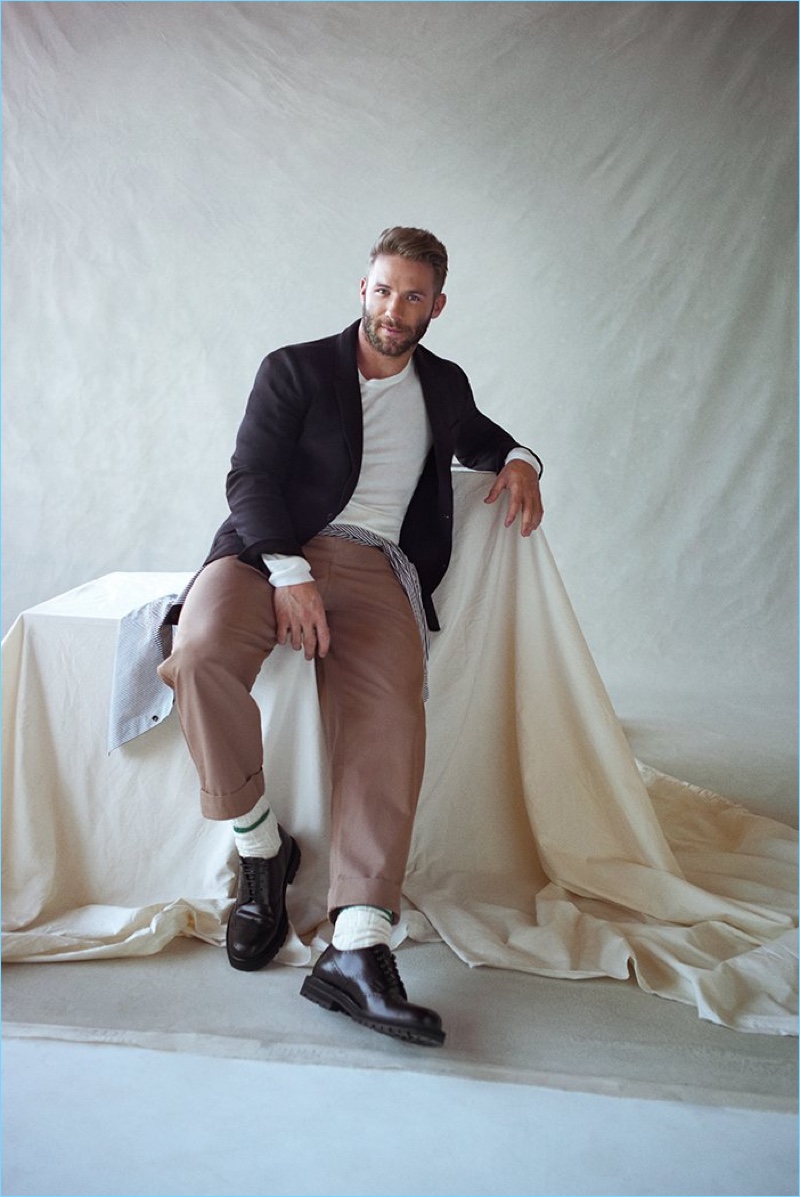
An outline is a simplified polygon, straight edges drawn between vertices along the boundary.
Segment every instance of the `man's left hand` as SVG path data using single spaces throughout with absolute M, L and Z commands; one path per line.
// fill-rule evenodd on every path
M 544 512 L 541 498 L 538 473 L 529 463 L 513 459 L 502 468 L 485 500 L 486 503 L 494 503 L 505 490 L 509 493 L 508 513 L 504 522 L 506 527 L 510 527 L 515 521 L 517 514 L 521 515 L 521 535 L 527 538 L 541 523 Z

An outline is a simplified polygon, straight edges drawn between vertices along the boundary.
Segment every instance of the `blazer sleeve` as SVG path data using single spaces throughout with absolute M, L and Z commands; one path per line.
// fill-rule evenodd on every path
M 266 552 L 300 553 L 301 549 L 286 500 L 287 480 L 297 445 L 301 437 L 309 403 L 308 388 L 302 386 L 297 368 L 288 354 L 280 350 L 265 358 L 258 371 L 237 436 L 226 485 L 226 491 L 233 525 L 249 556 Z
M 464 373 L 459 369 L 460 376 L 458 417 L 455 428 L 454 455 L 461 464 L 472 469 L 498 473 L 503 467 L 507 454 L 520 444 L 509 433 L 477 408 L 469 381 Z

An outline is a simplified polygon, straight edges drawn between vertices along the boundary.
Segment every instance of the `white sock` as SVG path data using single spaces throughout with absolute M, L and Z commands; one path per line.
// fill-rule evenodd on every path
M 356 905 L 342 908 L 335 920 L 332 946 L 338 950 L 352 950 L 366 948 L 381 944 L 388 946 L 392 927 L 391 913 L 383 909 L 366 905 Z
M 278 822 L 263 794 L 251 811 L 231 821 L 236 846 L 240 857 L 259 857 L 268 859 L 276 856 L 281 847 L 281 842 Z

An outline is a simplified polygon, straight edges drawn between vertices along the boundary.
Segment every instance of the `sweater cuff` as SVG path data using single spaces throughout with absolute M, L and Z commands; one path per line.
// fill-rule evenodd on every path
M 525 462 L 533 467 L 541 479 L 543 471 L 543 464 L 540 458 L 531 451 L 521 446 L 517 446 L 506 455 L 505 465 L 514 460 L 520 460 Z
M 309 563 L 304 557 L 281 554 L 266 554 L 262 554 L 262 559 L 270 575 L 270 582 L 276 588 L 306 583 L 314 580 Z

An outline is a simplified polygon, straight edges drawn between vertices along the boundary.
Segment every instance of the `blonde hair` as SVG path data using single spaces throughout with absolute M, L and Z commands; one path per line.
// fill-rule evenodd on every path
M 383 231 L 370 251 L 369 260 L 370 269 L 379 255 L 396 255 L 415 261 L 424 261 L 431 265 L 434 272 L 436 293 L 440 294 L 444 286 L 448 269 L 448 257 L 446 247 L 429 231 L 412 227 L 394 226 Z

